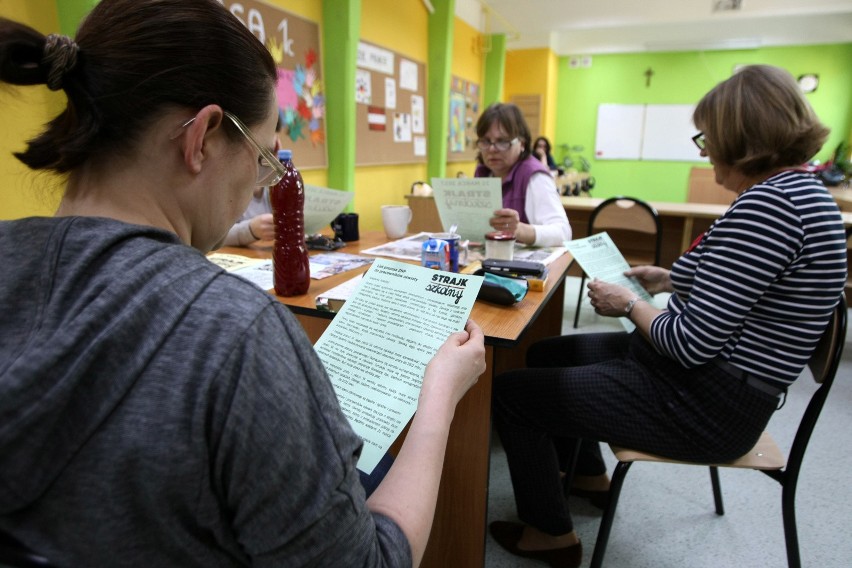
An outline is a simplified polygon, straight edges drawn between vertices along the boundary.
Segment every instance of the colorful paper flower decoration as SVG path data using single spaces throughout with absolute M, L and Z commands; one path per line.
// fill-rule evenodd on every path
M 279 106 L 284 110 L 285 130 L 290 139 L 294 142 L 300 139 L 308 139 L 314 146 L 324 143 L 323 122 L 325 108 L 321 82 L 318 78 L 316 69 L 317 55 L 313 50 L 308 50 L 305 56 L 305 65 L 300 64 L 292 71 L 279 68 L 277 90 Z

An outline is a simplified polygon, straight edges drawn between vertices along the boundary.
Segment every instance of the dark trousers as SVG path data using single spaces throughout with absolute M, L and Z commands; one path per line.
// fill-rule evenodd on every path
M 596 363 L 607 359 L 624 357 L 627 353 L 628 342 L 626 333 L 613 333 L 609 334 L 598 334 L 595 340 L 578 349 L 571 344 L 576 342 L 564 337 L 556 337 L 540 341 L 530 347 L 527 353 L 526 362 L 527 368 L 576 367 Z M 552 438 L 559 458 L 560 471 L 577 475 L 592 476 L 605 474 L 607 469 L 597 440 L 557 437 Z M 571 470 L 571 462 L 576 454 L 576 462 Z M 579 452 L 576 451 L 579 443 Z
M 726 461 L 744 454 L 758 440 L 778 401 L 711 364 L 689 369 L 659 354 L 640 334 L 610 333 L 575 335 L 549 339 L 533 346 L 528 355 L 530 368 L 510 371 L 495 377 L 493 399 L 495 425 L 506 453 L 519 517 L 524 522 L 548 534 L 561 535 L 574 530 L 559 475 L 561 458 L 581 439 L 611 443 L 687 461 Z M 559 361 L 581 363 L 568 366 L 548 366 Z M 583 450 L 586 460 L 593 451 L 587 445 Z M 600 454 L 596 442 L 592 447 Z
M 395 461 L 393 455 L 386 453 L 380 460 L 372 472 L 368 474 L 358 469 L 360 481 L 365 491 L 366 496 L 368 499 L 382 481 Z

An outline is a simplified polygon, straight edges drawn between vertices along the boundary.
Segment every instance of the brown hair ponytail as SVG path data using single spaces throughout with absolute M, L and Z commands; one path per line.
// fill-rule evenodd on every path
M 269 98 L 278 74 L 270 53 L 243 24 L 216 0 L 101 0 L 82 23 L 74 40 L 64 36 L 47 36 L 19 23 L 0 19 L 0 81 L 16 85 L 46 84 L 49 88 L 65 90 L 68 100 L 67 108 L 49 123 L 42 133 L 30 141 L 26 150 L 15 155 L 30 168 L 66 173 L 91 160 L 106 160 L 116 153 L 132 151 L 137 135 L 168 107 L 200 108 L 215 103 L 235 114 L 250 126 L 259 123 L 268 113 Z M 240 134 L 228 131 L 235 139 Z

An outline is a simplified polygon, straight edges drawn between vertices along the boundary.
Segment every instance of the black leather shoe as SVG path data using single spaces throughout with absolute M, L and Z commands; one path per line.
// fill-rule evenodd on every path
M 519 549 L 517 545 L 523 534 L 524 525 L 519 523 L 500 521 L 495 521 L 489 525 L 490 534 L 500 546 L 512 554 L 517 556 L 539 560 L 548 564 L 553 568 L 578 568 L 582 560 L 582 543 L 574 545 L 557 549 L 532 551 Z
M 600 491 L 588 490 L 570 487 L 567 492 L 570 495 L 588 499 L 592 505 L 601 510 L 605 510 L 608 504 L 609 496 L 609 491 Z

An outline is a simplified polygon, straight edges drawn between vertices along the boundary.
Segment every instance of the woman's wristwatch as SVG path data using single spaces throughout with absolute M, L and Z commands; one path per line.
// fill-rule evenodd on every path
M 628 302 L 625 307 L 625 314 L 629 316 L 633 309 L 635 305 L 640 299 L 637 295 L 630 300 Z

